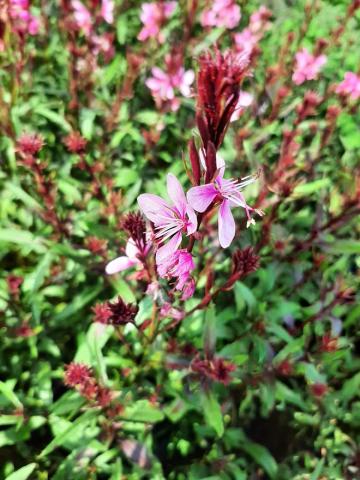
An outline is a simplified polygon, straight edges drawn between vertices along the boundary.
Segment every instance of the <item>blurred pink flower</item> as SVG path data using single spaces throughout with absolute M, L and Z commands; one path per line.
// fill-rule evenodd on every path
M 252 103 L 254 99 L 253 95 L 248 92 L 244 91 L 240 91 L 240 93 L 237 105 L 235 110 L 232 116 L 231 117 L 230 122 L 232 122 L 238 120 L 246 108 L 250 106 Z
M 110 24 L 112 24 L 114 20 L 114 0 L 102 0 L 101 5 L 101 15 L 106 22 Z
M 188 203 L 181 185 L 177 179 L 173 174 L 168 174 L 167 179 L 167 188 L 168 194 L 174 205 L 169 205 L 165 200 L 158 196 L 153 194 L 141 194 L 138 198 L 138 203 L 141 210 L 148 219 L 154 223 L 156 232 L 155 238 L 162 242 L 169 240 L 166 244 L 162 246 L 157 250 L 156 257 L 157 264 L 159 264 L 177 250 L 181 242 L 183 233 L 189 235 L 195 232 L 197 227 L 197 218 L 193 209 Z
M 194 270 L 195 266 L 192 255 L 184 249 L 173 251 L 168 257 L 162 259 L 157 265 L 159 276 L 163 278 L 170 278 L 174 277 L 178 279 L 175 286 L 175 290 L 183 291 L 183 295 L 182 299 L 185 300 L 189 298 L 193 295 L 195 287 L 195 283 L 191 277 L 191 271 Z
M 243 52 L 250 55 L 257 44 L 261 39 L 266 31 L 270 28 L 271 24 L 268 20 L 272 16 L 271 11 L 264 6 L 262 6 L 250 16 L 248 27 L 242 30 L 242 32 L 234 34 L 234 39 L 236 48 L 239 52 Z
M 74 18 L 78 29 L 83 31 L 85 35 L 90 35 L 92 28 L 92 19 L 90 11 L 88 10 L 80 0 L 72 0 L 71 4 L 74 12 Z
M 230 29 L 235 28 L 238 24 L 241 18 L 241 12 L 240 7 L 236 4 L 234 0 L 214 0 L 211 8 L 204 11 L 201 16 L 200 22 L 203 27 L 224 27 Z
M 137 38 L 141 41 L 145 41 L 149 38 L 155 38 L 161 43 L 163 43 L 165 39 L 163 35 L 160 30 L 164 23 L 166 19 L 170 17 L 176 7 L 176 1 L 169 1 L 167 2 L 156 2 L 146 3 L 142 4 L 140 18 L 143 24 L 144 25 Z
M 92 50 L 95 55 L 102 53 L 106 62 L 110 61 L 113 57 L 115 53 L 114 42 L 114 37 L 112 33 L 106 32 L 101 35 L 92 35 L 91 38 L 92 46 Z
M 240 182 L 234 179 L 224 179 L 225 165 L 221 169 L 218 168 L 219 174 L 213 182 L 201 186 L 197 186 L 190 189 L 187 194 L 188 201 L 195 211 L 201 212 L 205 212 L 213 202 L 220 205 L 218 218 L 219 240 L 220 244 L 223 248 L 227 248 L 231 243 L 235 235 L 235 222 L 231 211 L 231 207 L 239 206 L 245 209 L 248 220 L 247 226 L 256 223 L 249 213 L 253 211 L 262 216 L 263 212 L 256 210 L 248 205 L 241 191 L 246 186 L 254 182 L 257 178 L 253 176 L 246 177 Z
M 308 80 L 313 80 L 317 79 L 319 73 L 322 67 L 327 61 L 327 57 L 323 54 L 317 56 L 311 55 L 305 47 L 299 51 L 295 54 L 296 64 L 292 78 L 292 79 L 296 85 L 300 85 Z
M 28 0 L 10 0 L 10 8 L 9 10 L 11 19 L 14 21 L 14 27 L 17 32 L 22 33 L 27 33 L 31 35 L 35 35 L 39 32 L 40 24 L 39 19 L 30 13 L 30 4 Z
M 349 95 L 351 99 L 356 100 L 360 97 L 360 76 L 352 72 L 346 72 L 344 76 L 344 80 L 338 85 L 336 89 L 336 93 L 343 95 Z
M 152 76 L 144 82 L 150 90 L 158 108 L 162 108 L 164 102 L 169 102 L 172 111 L 176 111 L 180 107 L 180 102 L 175 95 L 175 89 L 178 89 L 184 97 L 190 96 L 190 87 L 194 80 L 195 76 L 194 72 L 191 70 L 186 70 L 181 66 L 174 71 L 170 68 L 169 74 L 157 67 L 152 68 Z M 168 63 L 167 58 L 164 62 Z

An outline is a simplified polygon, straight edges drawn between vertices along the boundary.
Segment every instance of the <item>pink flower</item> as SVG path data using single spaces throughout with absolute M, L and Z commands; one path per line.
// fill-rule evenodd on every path
M 247 204 L 244 197 L 241 192 L 244 187 L 254 182 L 256 177 L 251 176 L 243 178 L 241 183 L 232 178 L 227 180 L 223 178 L 225 167 L 218 168 L 218 174 L 214 181 L 205 185 L 193 187 L 187 192 L 187 198 L 190 205 L 198 212 L 205 212 L 212 203 L 220 204 L 218 220 L 219 236 L 219 240 L 220 244 L 223 248 L 227 248 L 231 243 L 235 235 L 235 222 L 230 207 L 239 206 L 245 209 L 248 220 L 247 226 L 255 223 L 249 212 L 254 211 L 260 215 L 264 215 L 262 211 L 254 209 Z
M 160 310 L 160 316 L 164 318 L 169 317 L 173 319 L 174 320 L 180 321 L 184 318 L 185 314 L 184 312 L 177 309 L 173 307 L 170 303 L 166 302 L 167 303 L 164 303 Z
M 245 28 L 242 32 L 234 34 L 234 38 L 235 44 L 237 51 L 246 53 L 246 54 L 250 55 L 257 43 L 259 39 L 257 35 L 253 34 L 250 29 L 251 28 Z
M 200 22 L 203 27 L 214 27 L 224 27 L 230 29 L 235 28 L 238 24 L 241 18 L 241 11 L 239 6 L 235 4 L 234 0 L 214 0 L 214 1 L 210 9 L 204 11 L 201 16 Z
M 38 18 L 30 13 L 30 5 L 28 0 L 10 0 L 10 16 L 14 23 L 14 27 L 17 32 L 22 33 L 28 33 L 31 35 L 35 35 L 39 32 L 40 24 Z
M 183 291 L 183 295 L 182 299 L 185 300 L 193 295 L 195 287 L 195 283 L 191 277 L 191 271 L 194 270 L 195 266 L 191 253 L 184 249 L 180 249 L 175 251 L 165 258 L 159 263 L 157 265 L 159 276 L 163 278 L 170 278 L 174 277 L 178 279 L 175 286 L 175 290 Z
M 110 24 L 112 24 L 114 20 L 114 1 L 112 0 L 102 0 L 101 7 L 101 15 L 106 22 Z
M 292 79 L 296 85 L 300 85 L 308 80 L 312 80 L 317 79 L 319 73 L 322 67 L 327 61 L 326 55 L 322 54 L 318 56 L 315 56 L 309 53 L 309 51 L 305 48 L 296 53 L 295 57 L 296 61 L 296 64 L 292 78 Z
M 102 53 L 106 62 L 110 61 L 114 57 L 115 49 L 113 44 L 114 38 L 113 33 L 106 32 L 101 35 L 91 35 L 92 46 L 92 50 L 95 55 Z
M 336 93 L 343 95 L 349 95 L 351 99 L 356 100 L 360 97 L 360 76 L 352 72 L 346 72 L 344 76 L 344 80 L 338 85 L 336 89 Z
M 268 20 L 271 16 L 272 14 L 270 10 L 266 7 L 262 5 L 262 6 L 250 16 L 249 27 L 253 34 L 263 32 L 269 29 L 271 24 Z
M 175 96 L 175 89 L 179 90 L 183 96 L 190 96 L 190 87 L 194 80 L 195 76 L 194 72 L 191 70 L 186 71 L 182 66 L 173 72 L 167 73 L 155 66 L 152 70 L 152 76 L 144 82 L 150 90 L 158 108 L 162 108 L 164 102 L 169 102 L 171 110 L 175 111 L 179 108 L 180 104 L 179 100 Z M 165 63 L 169 64 L 169 59 L 165 59 Z
M 240 91 L 240 93 L 237 105 L 235 110 L 232 116 L 231 117 L 230 122 L 233 122 L 239 119 L 245 109 L 251 105 L 254 99 L 253 95 L 248 92 L 244 91 Z
M 152 194 L 141 194 L 138 198 L 138 203 L 141 210 L 148 219 L 154 223 L 156 232 L 155 237 L 157 240 L 162 242 L 169 240 L 166 244 L 161 246 L 158 250 L 156 256 L 156 261 L 158 265 L 165 259 L 174 253 L 180 245 L 182 238 L 182 233 L 189 235 L 195 232 L 197 227 L 197 218 L 193 209 L 188 203 L 181 185 L 174 175 L 168 173 L 167 180 L 167 188 L 168 194 L 174 205 L 170 205 L 159 196 Z
M 83 30 L 85 35 L 90 35 L 92 27 L 92 19 L 91 15 L 89 11 L 83 4 L 80 0 L 72 0 L 71 4 L 74 11 L 74 18 L 78 29 Z
M 140 258 L 148 253 L 151 247 L 150 243 L 146 245 L 144 252 L 141 252 L 132 239 L 129 239 L 126 245 L 125 251 L 125 255 L 116 258 L 110 262 L 106 265 L 105 270 L 108 275 L 115 274 L 127 269 L 135 266 L 142 265 Z
M 149 38 L 155 38 L 161 43 L 163 43 L 165 39 L 163 35 L 160 30 L 165 20 L 171 16 L 176 7 L 176 1 L 170 1 L 168 2 L 156 2 L 146 3 L 142 4 L 140 18 L 144 25 L 138 36 L 138 40 L 143 41 L 147 40 Z

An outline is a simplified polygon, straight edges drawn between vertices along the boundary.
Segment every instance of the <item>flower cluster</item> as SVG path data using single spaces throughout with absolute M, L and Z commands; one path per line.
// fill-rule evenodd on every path
M 300 85 L 306 81 L 313 80 L 317 79 L 321 69 L 327 61 L 327 57 L 323 54 L 317 55 L 312 55 L 305 47 L 296 53 L 295 58 L 296 63 L 293 74 L 292 79 L 296 85 Z
M 143 42 L 150 38 L 154 38 L 160 43 L 164 43 L 165 38 L 161 30 L 165 22 L 173 13 L 176 7 L 176 1 L 166 1 L 162 2 L 142 3 L 140 18 L 143 24 L 143 27 L 138 35 L 138 39 Z
M 231 382 L 231 376 L 230 374 L 236 370 L 236 365 L 224 359 L 219 357 L 215 357 L 211 359 L 202 359 L 197 356 L 191 363 L 191 371 L 199 375 L 201 380 L 210 379 L 217 382 L 224 383 L 222 384 L 226 385 Z
M 203 11 L 200 20 L 202 27 L 222 27 L 230 29 L 234 28 L 238 25 L 241 18 L 241 11 L 239 7 L 234 0 L 215 0 L 209 9 Z
M 29 0 L 9 0 L 9 11 L 13 29 L 20 34 L 26 34 L 34 35 L 38 34 L 40 27 L 40 22 L 38 18 L 31 13 L 30 8 L 30 4 Z
M 236 33 L 234 36 L 235 47 L 239 53 L 244 53 L 250 56 L 254 51 L 257 45 L 263 36 L 265 31 L 269 30 L 271 25 L 269 20 L 272 15 L 271 11 L 264 6 L 261 6 L 257 11 L 253 13 L 250 17 L 248 26 L 239 33 Z
M 98 406 L 102 408 L 108 407 L 112 400 L 112 393 L 109 389 L 98 384 L 91 370 L 87 365 L 80 363 L 73 362 L 65 366 L 64 384 L 69 387 L 74 388 L 85 398 L 89 401 L 93 402 Z

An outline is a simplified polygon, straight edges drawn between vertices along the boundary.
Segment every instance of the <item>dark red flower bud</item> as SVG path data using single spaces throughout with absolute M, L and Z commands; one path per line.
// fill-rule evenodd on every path
M 190 162 L 192 170 L 193 181 L 194 185 L 200 185 L 201 174 L 200 163 L 199 155 L 195 145 L 195 143 L 193 139 L 191 139 L 189 143 L 189 154 Z
M 208 359 L 202 360 L 198 356 L 191 362 L 191 370 L 199 375 L 203 379 L 208 378 L 215 381 L 222 383 L 226 385 L 231 382 L 231 377 L 230 373 L 236 370 L 236 365 L 221 358 L 217 357 L 212 359 Z
M 34 155 L 39 152 L 42 148 L 44 144 L 42 136 L 38 134 L 34 133 L 24 133 L 18 138 L 17 143 L 17 151 L 25 155 Z
M 139 251 L 145 254 L 146 246 L 146 225 L 144 220 L 141 214 L 137 212 L 138 213 L 129 213 L 122 219 L 121 223 L 121 227 L 129 236 L 134 242 L 137 247 Z
M 91 369 L 87 365 L 73 362 L 65 366 L 65 376 L 64 381 L 65 385 L 73 387 L 83 385 L 89 381 L 92 377 Z
M 100 239 L 96 237 L 88 237 L 85 241 L 86 246 L 89 251 L 95 254 L 103 254 L 105 251 L 107 244 L 107 240 L 103 239 Z
M 328 387 L 326 384 L 316 383 L 312 385 L 311 384 L 310 389 L 312 394 L 316 397 L 320 398 L 324 396 L 328 391 Z
M 109 320 L 110 324 L 118 326 L 120 325 L 124 325 L 128 323 L 133 323 L 135 318 L 138 311 L 138 306 L 133 304 L 127 304 L 123 301 L 121 297 L 119 297 L 115 303 L 109 303 L 108 306 L 111 312 L 111 316 Z
M 257 270 L 259 266 L 260 256 L 256 255 L 252 247 L 245 247 L 247 248 L 237 250 L 234 252 L 232 260 L 233 260 L 233 270 L 232 274 L 237 276 L 240 278 L 253 272 Z
M 248 74 L 249 64 L 249 57 L 245 55 L 241 55 L 228 51 L 222 54 L 217 48 L 213 55 L 209 52 L 204 53 L 199 58 L 199 71 L 197 81 L 198 100 L 197 105 L 198 112 L 197 119 L 198 128 L 206 151 L 209 139 L 214 145 L 216 150 L 220 147 L 229 124 L 232 115 L 236 109 L 237 103 L 239 97 L 240 85 L 244 77 Z
M 322 352 L 333 352 L 337 350 L 338 348 L 338 339 L 337 337 L 333 337 L 329 334 L 325 334 L 322 338 L 321 340 L 321 344 L 320 349 Z
M 100 323 L 105 324 L 109 324 L 109 321 L 112 315 L 112 313 L 109 307 L 109 303 L 99 303 L 92 307 L 92 310 L 94 314 L 94 321 Z
M 64 139 L 64 143 L 69 151 L 72 153 L 76 153 L 79 154 L 84 152 L 87 144 L 87 140 L 83 138 L 79 132 L 75 131 L 73 131 Z
M 6 279 L 8 286 L 9 291 L 11 295 L 17 295 L 19 292 L 19 288 L 20 286 L 23 282 L 23 277 L 11 274 L 7 276 Z

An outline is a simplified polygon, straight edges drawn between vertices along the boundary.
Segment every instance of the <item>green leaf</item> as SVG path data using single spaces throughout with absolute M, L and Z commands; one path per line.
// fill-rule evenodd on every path
M 252 311 L 256 305 L 257 301 L 253 293 L 246 285 L 241 282 L 237 282 L 234 288 L 235 298 L 237 309 L 240 313 L 243 309 L 244 304 L 246 304 L 249 310 Z
M 266 448 L 259 444 L 249 441 L 240 444 L 241 449 L 242 449 L 251 456 L 256 463 L 262 466 L 270 478 L 276 478 L 278 468 L 277 463 L 273 457 Z M 276 435 L 276 432 L 273 433 Z
M 165 414 L 157 408 L 153 406 L 146 400 L 140 400 L 127 407 L 122 415 L 122 417 L 126 418 L 130 421 L 149 423 L 155 423 L 163 420 Z
M 39 105 L 34 109 L 34 113 L 44 117 L 53 123 L 59 126 L 67 133 L 68 133 L 72 130 L 71 126 L 67 121 L 64 116 L 59 113 L 49 109 L 41 105 Z
M 22 403 L 20 401 L 15 393 L 14 393 L 12 388 L 7 383 L 0 381 L 0 393 L 1 393 L 5 396 L 8 401 L 12 403 L 15 407 L 15 408 L 22 409 L 23 407 Z
M 70 440 L 76 431 L 81 427 L 86 428 L 90 420 L 97 417 L 98 414 L 99 413 L 93 410 L 89 410 L 79 417 L 67 428 L 58 435 L 43 449 L 39 455 L 39 458 L 42 458 L 47 455 L 60 446 L 62 446 L 66 441 Z
M 46 252 L 46 248 L 44 244 L 42 239 L 34 237 L 31 232 L 26 231 L 14 228 L 9 228 L 7 229 L 0 229 L 0 242 L 15 244 L 19 245 L 24 246 L 39 253 Z
M 34 470 L 36 468 L 37 464 L 35 463 L 31 463 L 17 470 L 8 476 L 7 476 L 5 480 L 27 480 Z
M 345 240 L 337 240 L 331 243 L 326 245 L 326 250 L 331 253 L 336 254 L 360 254 L 360 241 L 343 239 Z
M 54 316 L 54 320 L 57 321 L 63 320 L 69 318 L 93 300 L 99 294 L 102 289 L 102 286 L 94 286 L 85 290 L 80 294 L 74 297 L 74 300 L 65 307 L 61 312 Z
M 328 187 L 330 184 L 330 179 L 326 177 L 322 179 L 316 180 L 312 182 L 306 183 L 296 186 L 293 193 L 293 197 L 297 198 L 310 195 L 317 192 L 322 189 Z
M 210 392 L 204 392 L 201 396 L 201 405 L 203 409 L 205 419 L 208 425 L 212 427 L 220 438 L 224 433 L 224 428 L 223 417 L 220 405 L 213 392 L 209 391 Z

